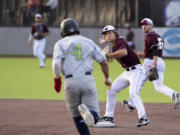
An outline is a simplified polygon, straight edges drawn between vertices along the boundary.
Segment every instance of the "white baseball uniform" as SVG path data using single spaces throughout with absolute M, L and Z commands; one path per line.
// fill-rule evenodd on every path
M 46 41 L 45 37 L 41 36 L 43 37 L 38 38 L 37 35 L 41 33 L 42 34 L 49 32 L 49 31 L 46 25 L 41 23 L 38 26 L 36 23 L 32 25 L 31 36 L 29 37 L 34 37 L 33 53 L 34 56 L 38 58 L 39 58 L 40 62 L 40 67 L 44 67 L 45 65 L 45 61 L 46 55 L 45 57 L 44 51 L 46 43 Z
M 165 64 L 162 58 L 162 51 L 164 44 L 164 42 L 160 35 L 153 31 L 146 34 L 145 41 L 145 48 L 144 52 L 145 58 L 143 66 L 142 84 L 141 88 L 144 85 L 148 78 L 148 76 L 147 76 L 150 69 L 152 68 L 153 64 L 153 55 L 152 57 L 153 51 L 152 47 L 157 47 L 158 49 L 158 56 L 157 65 L 156 67 L 158 71 L 158 79 L 153 81 L 154 86 L 156 91 L 157 91 L 168 96 L 172 99 L 175 92 L 174 90 L 168 87 L 163 84 L 164 76 Z M 134 106 L 134 104 L 132 100 L 130 99 L 128 103 L 130 106 Z M 141 90 L 140 88 L 139 90 Z
M 112 87 L 111 89 L 107 91 L 107 96 L 106 111 L 104 116 L 109 117 L 114 117 L 114 113 L 116 101 L 116 96 L 120 91 L 129 86 L 129 93 L 132 100 L 134 102 L 138 112 L 138 118 L 146 118 L 146 114 L 144 106 L 140 96 L 139 93 L 141 86 L 142 81 L 141 78 L 141 74 L 142 70 L 141 69 L 141 65 L 139 60 L 138 57 L 128 45 L 126 41 L 122 38 L 118 38 L 117 40 L 116 38 L 115 44 L 112 49 L 114 53 L 115 52 L 119 50 L 125 48 L 127 51 L 127 56 L 120 58 L 116 58 L 119 63 L 124 67 L 126 71 L 125 71 L 120 75 L 116 78 L 112 85 Z

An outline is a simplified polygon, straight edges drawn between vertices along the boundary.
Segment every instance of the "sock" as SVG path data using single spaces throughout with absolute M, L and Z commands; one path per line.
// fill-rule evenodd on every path
M 77 129 L 80 134 L 81 135 L 90 135 L 90 134 L 89 130 L 87 126 L 83 120 L 84 119 L 80 116 L 73 118 L 75 124 Z
M 93 115 L 95 122 L 95 124 L 98 122 L 99 118 L 98 114 L 96 114 L 98 113 L 92 110 L 89 110 L 92 115 Z

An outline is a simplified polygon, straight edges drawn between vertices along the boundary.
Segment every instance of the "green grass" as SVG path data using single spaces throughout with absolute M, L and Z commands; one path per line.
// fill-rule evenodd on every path
M 13 99 L 42 99 L 59 100 L 63 100 L 63 91 L 59 94 L 56 93 L 53 88 L 53 77 L 51 65 L 53 59 L 46 59 L 46 68 L 42 69 L 39 68 L 39 63 L 38 59 L 32 58 L 2 58 L 1 56 L 0 61 L 0 98 Z M 173 89 L 180 92 L 180 69 L 179 71 L 180 63 L 178 59 L 175 60 L 169 59 L 165 60 L 166 66 L 164 85 L 165 84 Z M 154 102 L 167 103 L 171 102 L 170 98 L 162 94 L 156 92 L 153 87 L 152 83 L 147 81 L 141 92 L 141 96 L 144 102 Z M 106 87 L 104 84 L 104 80 L 102 72 L 100 71 L 100 67 L 96 62 L 94 65 L 95 70 L 94 70 L 93 74 L 95 78 L 98 90 L 98 96 L 100 101 L 106 101 Z M 115 61 L 109 64 L 110 70 L 110 76 L 113 81 L 118 75 L 124 71 L 118 63 Z M 128 88 L 120 92 L 117 96 L 117 101 L 121 101 L 123 99 L 128 99 L 129 95 Z

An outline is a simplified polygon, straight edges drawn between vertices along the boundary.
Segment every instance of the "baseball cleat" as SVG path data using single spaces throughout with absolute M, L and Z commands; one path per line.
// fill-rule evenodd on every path
M 111 121 L 100 121 L 96 123 L 93 127 L 97 127 L 102 128 L 100 127 L 105 128 L 110 128 L 115 127 L 115 123 Z
M 147 118 L 140 118 L 138 123 L 135 125 L 138 127 L 140 127 L 148 125 L 150 122 Z
M 109 117 L 105 116 L 101 118 L 93 127 L 97 127 L 108 128 L 115 127 L 115 123 L 113 121 L 113 117 Z
M 109 117 L 105 116 L 101 118 L 100 121 L 109 121 L 113 122 L 113 117 Z
M 80 104 L 78 107 L 78 109 L 80 113 L 83 118 L 84 122 L 89 126 L 94 126 L 95 122 L 93 115 L 92 115 L 85 104 Z
M 178 92 L 174 92 L 172 98 L 173 103 L 174 101 L 174 109 L 178 109 L 177 108 L 179 104 L 179 93 Z
M 128 101 L 124 100 L 122 101 L 122 105 L 126 107 L 129 112 L 133 112 L 134 108 L 135 107 L 130 106 L 128 103 Z

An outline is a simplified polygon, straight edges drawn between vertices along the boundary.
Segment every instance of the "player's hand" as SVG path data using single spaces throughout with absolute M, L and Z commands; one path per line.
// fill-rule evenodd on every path
M 142 52 L 137 52 L 136 55 L 137 53 L 138 57 L 144 57 L 144 53 Z
M 61 83 L 61 77 L 59 78 L 54 78 L 54 88 L 58 94 L 61 90 L 61 85 L 62 81 Z
M 113 62 L 113 58 L 107 58 L 107 62 Z
M 99 40 L 99 44 L 102 45 L 104 45 L 106 42 L 102 36 Z
M 112 89 L 111 88 L 112 82 L 110 78 L 105 78 L 105 81 L 104 82 L 107 87 L 108 85 L 108 90 Z
M 104 55 L 107 55 L 110 51 L 110 49 L 108 45 L 104 47 L 103 51 Z

